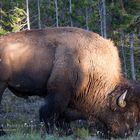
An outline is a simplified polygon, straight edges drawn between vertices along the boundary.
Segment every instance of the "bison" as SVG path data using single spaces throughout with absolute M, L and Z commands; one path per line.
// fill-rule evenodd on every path
M 62 118 L 68 122 L 79 119 L 85 119 L 95 123 L 100 122 L 105 129 L 104 133 L 110 133 L 111 136 L 116 137 L 124 137 L 130 135 L 140 120 L 140 88 L 138 84 L 135 84 L 125 79 L 122 72 L 120 60 L 117 49 L 112 41 L 105 39 L 97 34 L 83 29 L 66 27 L 62 27 L 58 28 L 52 28 L 37 30 L 24 31 L 7 35 L 0 38 L 0 96 L 7 87 L 16 95 L 20 97 L 26 98 L 33 95 L 44 97 L 46 102 L 40 109 L 40 120 L 46 123 L 46 127 L 54 122 L 54 120 L 58 120 Z

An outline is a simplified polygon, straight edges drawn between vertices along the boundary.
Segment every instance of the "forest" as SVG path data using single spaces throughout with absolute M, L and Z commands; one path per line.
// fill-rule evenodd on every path
M 136 81 L 140 81 L 140 0 L 0 0 L 0 36 L 2 36 L 12 32 L 18 32 L 23 30 L 38 29 L 44 29 L 48 27 L 62 27 L 66 26 L 71 27 L 77 27 L 81 28 L 98 33 L 105 38 L 113 40 L 118 48 L 120 54 L 124 76 L 128 79 Z M 28 111 L 24 109 L 31 106 L 31 110 L 34 111 L 33 108 L 41 104 L 42 100 L 34 98 L 28 101 L 24 101 L 8 93 L 10 91 L 6 91 L 4 98 L 4 100 L 2 104 L 6 110 L 3 114 L 4 117 L 6 112 L 7 114 L 6 118 L 10 124 L 15 125 L 17 117 L 18 115 L 21 119 L 19 121 L 27 125 L 29 121 L 29 125 L 24 132 L 29 130 L 32 134 L 34 129 L 32 119 L 34 119 L 34 116 L 30 118 L 28 115 Z M 84 128 L 80 129 L 78 128 L 77 132 L 78 136 L 82 139 L 86 137 L 88 133 Z M 9 118 L 11 116 L 11 112 L 20 112 L 17 116 L 13 116 L 13 121 L 11 122 Z M 19 107 L 19 102 L 23 102 L 24 105 L 20 113 L 21 107 Z M 16 106 L 12 106 L 13 99 L 16 102 Z M 26 112 L 26 117 L 21 116 L 23 112 Z M 4 122 L 5 127 L 7 128 L 7 122 Z M 34 104 L 34 99 L 39 100 Z M 7 101 L 11 103 L 9 107 Z M 15 100 L 20 100 L 16 101 Z
M 0 0 L 0 35 L 6 34 L 10 32 L 15 32 L 28 29 L 42 29 L 48 27 L 68 26 L 77 27 L 83 28 L 98 33 L 106 38 L 112 39 L 116 44 L 119 48 L 123 66 L 125 76 L 131 79 L 138 80 L 139 82 L 140 76 L 140 65 L 139 60 L 140 54 L 140 44 L 139 40 L 140 36 L 140 4 L 139 0 L 82 0 L 84 1 L 76 0 L 25 0 Z

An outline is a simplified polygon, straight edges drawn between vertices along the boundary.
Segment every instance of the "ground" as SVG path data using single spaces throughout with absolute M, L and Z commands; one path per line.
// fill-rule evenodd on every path
M 31 97 L 28 99 L 27 100 L 17 97 L 14 95 L 7 89 L 4 94 L 2 101 L 2 108 L 0 108 L 2 113 L 0 115 L 0 122 L 3 126 L 4 130 L 6 131 L 8 135 L 5 137 L 0 137 L 0 140 L 40 140 L 41 138 L 44 140 L 82 140 L 80 139 L 87 140 L 100 140 L 100 138 L 95 135 L 90 136 L 92 135 L 91 134 L 88 129 L 81 127 L 83 124 L 83 122 L 77 122 L 72 124 L 73 130 L 74 130 L 74 134 L 72 136 L 66 137 L 65 136 L 63 131 L 59 130 L 56 127 L 55 134 L 52 136 L 50 136 L 46 134 L 45 129 L 43 124 L 40 124 L 39 119 L 38 111 L 41 105 L 44 104 L 44 100 L 43 98 L 35 97 Z M 140 139 L 140 135 L 136 137 L 134 133 L 134 136 L 129 138 L 128 140 L 138 140 Z

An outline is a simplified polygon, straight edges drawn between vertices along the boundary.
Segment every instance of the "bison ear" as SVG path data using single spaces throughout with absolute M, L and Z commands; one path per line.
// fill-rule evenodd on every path
M 122 108 L 124 108 L 126 105 L 126 101 L 125 101 L 127 93 L 127 89 L 118 99 L 118 105 Z

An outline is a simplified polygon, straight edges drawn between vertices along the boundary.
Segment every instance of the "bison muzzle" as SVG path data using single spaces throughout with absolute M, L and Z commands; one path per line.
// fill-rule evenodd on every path
M 53 126 L 54 120 L 63 119 L 68 122 L 80 119 L 86 119 L 92 122 L 100 122 L 104 127 L 104 133 L 110 133 L 111 136 L 116 137 L 124 137 L 130 135 L 140 120 L 140 89 L 139 85 L 130 82 L 123 77 L 120 60 L 117 49 L 111 41 L 103 38 L 95 33 L 81 29 L 75 28 L 47 28 L 49 29 L 24 31 L 7 35 L 0 38 L 0 95 L 2 96 L 3 91 L 8 88 L 16 95 L 25 98 L 34 95 L 45 97 L 46 103 L 40 109 L 40 120 L 46 123 L 46 129 L 48 125 Z M 48 134 L 51 131 L 47 130 Z

